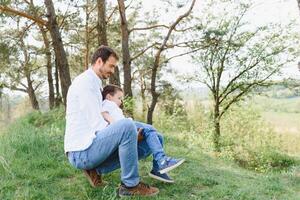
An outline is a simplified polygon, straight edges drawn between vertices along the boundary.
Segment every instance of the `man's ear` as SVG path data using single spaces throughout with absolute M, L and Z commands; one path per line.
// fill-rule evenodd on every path
M 107 94 L 106 97 L 106 99 L 111 100 L 112 99 L 112 95 L 111 94 Z
M 102 65 L 103 63 L 102 59 L 103 58 L 99 57 L 96 62 L 97 64 Z

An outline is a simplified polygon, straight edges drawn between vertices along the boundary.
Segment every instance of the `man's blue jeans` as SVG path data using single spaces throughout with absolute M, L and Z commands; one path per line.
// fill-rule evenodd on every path
M 123 119 L 111 125 L 100 131 L 96 131 L 96 137 L 93 141 L 92 145 L 86 150 L 80 151 L 69 152 L 68 156 L 71 164 L 75 167 L 79 169 L 96 169 L 98 173 L 104 174 L 115 170 L 116 169 L 121 168 L 121 181 L 127 186 L 131 187 L 136 185 L 139 183 L 138 164 L 138 159 L 143 159 L 150 155 L 152 152 L 147 143 L 145 139 L 137 144 L 137 128 L 132 120 L 127 119 Z M 162 144 L 162 139 L 160 135 L 161 141 Z

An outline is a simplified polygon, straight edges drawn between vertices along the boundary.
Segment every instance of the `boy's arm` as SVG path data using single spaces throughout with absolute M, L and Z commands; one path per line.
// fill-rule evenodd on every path
M 110 116 L 108 112 L 101 112 L 102 115 L 105 120 L 110 124 L 112 124 L 114 121 L 112 117 Z

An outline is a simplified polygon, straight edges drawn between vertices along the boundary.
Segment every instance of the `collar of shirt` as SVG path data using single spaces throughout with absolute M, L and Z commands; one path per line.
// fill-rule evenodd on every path
M 103 89 L 102 86 L 102 81 L 101 80 L 91 67 L 89 67 L 88 72 L 93 78 L 93 81 L 95 82 L 95 86 L 96 84 L 102 92 Z

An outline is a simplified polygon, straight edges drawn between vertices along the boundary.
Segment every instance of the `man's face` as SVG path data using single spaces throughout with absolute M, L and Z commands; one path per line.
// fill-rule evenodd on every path
M 98 59 L 94 65 L 93 64 L 93 69 L 98 76 L 103 79 L 106 79 L 110 77 L 114 72 L 117 65 L 117 59 L 115 57 L 111 56 L 110 56 L 106 62 L 104 63 L 101 58 L 98 58 Z

